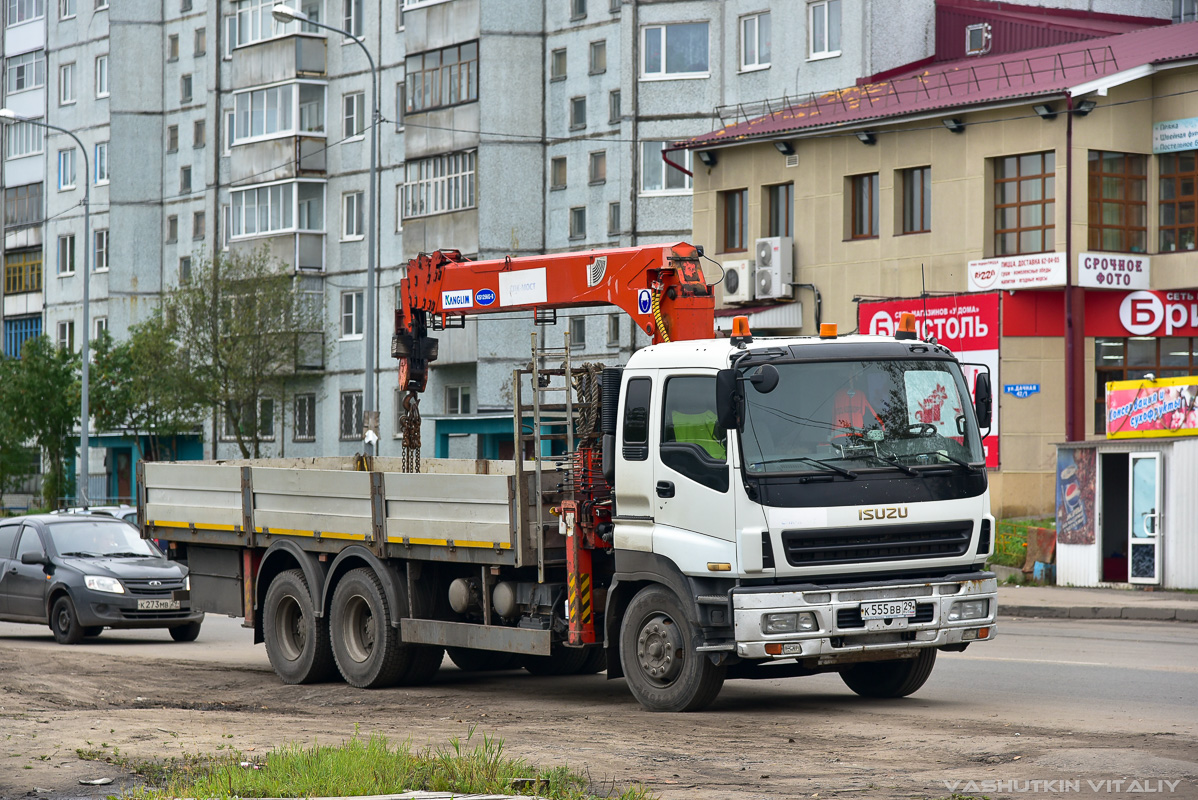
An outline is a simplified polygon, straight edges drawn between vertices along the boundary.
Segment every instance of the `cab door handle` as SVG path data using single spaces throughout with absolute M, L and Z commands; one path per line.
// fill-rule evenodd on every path
M 656 492 L 659 498 L 672 498 L 675 494 L 675 487 L 672 481 L 658 481 L 656 485 Z

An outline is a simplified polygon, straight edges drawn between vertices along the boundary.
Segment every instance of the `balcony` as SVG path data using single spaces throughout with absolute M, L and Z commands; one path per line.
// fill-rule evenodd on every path
M 325 245 L 327 233 L 287 231 L 250 238 L 234 240 L 230 243 L 230 250 L 237 253 L 249 255 L 265 247 L 269 259 L 295 268 L 302 272 L 323 272 L 325 267 Z
M 326 76 L 327 51 L 327 41 L 324 36 L 298 33 L 265 40 L 236 48 L 233 53 L 232 83 L 234 91 L 301 78 L 322 78 Z
M 231 181 L 235 186 L 249 182 L 260 183 L 303 177 L 325 177 L 327 173 L 327 143 L 326 138 L 300 135 L 289 135 L 275 138 L 252 141 L 244 144 L 234 144 L 230 160 Z

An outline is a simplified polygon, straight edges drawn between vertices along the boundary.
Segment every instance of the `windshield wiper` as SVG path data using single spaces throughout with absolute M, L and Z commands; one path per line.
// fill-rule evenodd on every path
M 928 452 L 912 454 L 910 457 L 928 456 L 939 456 L 966 468 L 971 472 L 976 472 L 980 470 L 979 467 L 942 451 L 930 451 Z
M 128 551 L 120 551 L 103 554 L 106 557 L 118 558 L 125 557 L 135 557 L 139 558 L 144 557 L 149 557 L 149 554 L 145 553 L 140 553 Z
M 879 460 L 891 465 L 906 474 L 911 476 L 915 476 L 919 474 L 912 468 L 899 462 L 897 459 L 893 459 L 879 453 L 874 453 L 873 456 Z
M 100 554 L 83 551 L 73 551 L 61 553 L 61 556 L 66 557 L 71 557 L 94 558 L 102 557 Z
M 792 460 L 800 461 L 821 466 L 828 470 L 839 474 L 850 479 L 855 479 L 859 476 L 856 472 L 830 464 L 826 461 L 807 457 L 794 457 Z

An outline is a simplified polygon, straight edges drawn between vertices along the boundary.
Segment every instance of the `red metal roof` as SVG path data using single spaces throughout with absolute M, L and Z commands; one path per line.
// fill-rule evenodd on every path
M 1122 34 L 1021 52 L 975 57 L 934 64 L 879 82 L 761 104 L 764 115 L 753 118 L 742 108 L 740 120 L 711 133 L 679 143 L 690 149 L 723 146 L 760 137 L 777 138 L 785 133 L 840 126 L 859 126 L 870 121 L 895 120 L 904 116 L 980 106 L 1009 100 L 1059 94 L 1074 86 L 1148 64 L 1163 63 L 1198 56 L 1198 22 L 1143 29 Z

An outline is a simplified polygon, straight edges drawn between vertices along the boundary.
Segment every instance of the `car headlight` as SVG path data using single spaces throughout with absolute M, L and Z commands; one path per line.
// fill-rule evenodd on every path
M 125 593 L 124 588 L 120 581 L 114 578 L 102 576 L 85 576 L 85 585 L 88 589 L 101 592 L 119 594 Z
M 815 631 L 819 628 L 814 614 L 807 612 L 791 612 L 789 613 L 775 613 L 763 614 L 761 620 L 761 629 L 764 634 L 776 634 Z
M 989 610 L 989 602 L 987 598 L 977 600 L 965 600 L 953 602 L 948 615 L 948 621 L 955 621 L 979 619 L 987 617 Z
M 188 574 L 184 579 L 183 589 L 189 592 L 190 588 L 190 577 Z

